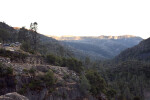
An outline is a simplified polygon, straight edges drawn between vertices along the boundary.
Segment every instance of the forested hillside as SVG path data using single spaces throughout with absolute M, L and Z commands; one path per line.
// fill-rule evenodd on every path
M 150 85 L 150 65 L 149 60 L 150 54 L 149 56 L 150 51 L 149 47 L 150 39 L 145 39 L 147 40 L 144 40 L 140 43 L 137 45 L 122 52 L 112 60 L 100 63 L 98 69 L 99 67 L 99 72 L 104 76 L 107 81 L 117 92 L 120 96 L 120 99 L 118 100 L 133 100 L 133 98 L 139 98 L 134 100 L 148 100 L 150 99 L 148 94 L 150 93 L 149 88 L 150 88 L 149 83 Z
M 1 42 L 0 47 L 0 95 L 4 95 L 4 94 L 12 92 L 16 92 L 27 97 L 30 100 L 69 100 L 85 100 L 83 99 L 90 100 L 107 100 L 107 98 L 114 98 L 116 94 L 115 90 L 112 89 L 106 82 L 100 74 L 100 73 L 92 68 L 93 65 L 88 57 L 85 62 L 78 60 L 74 58 L 70 51 L 64 47 L 56 40 L 42 35 L 37 32 L 37 23 L 35 22 L 31 24 L 29 30 L 23 27 L 15 29 L 12 27 L 2 22 L 0 24 L 0 38 Z M 0 96 L 0 99 L 6 97 L 4 96 Z M 13 49 L 17 47 L 19 49 Z M 111 95 L 108 93 L 111 92 Z
M 137 45 L 124 51 L 121 53 L 116 57 L 116 61 L 125 61 L 129 59 L 133 60 L 136 59 L 134 60 L 145 61 L 150 61 L 150 38 L 149 38 L 145 40 L 144 39 L 141 43 L 140 41 L 140 44 Z
M 23 44 L 22 47 L 22 48 L 27 49 L 24 51 L 27 51 L 31 53 L 33 53 L 33 48 L 35 44 L 33 44 L 33 40 L 35 33 L 30 30 L 26 29 L 25 27 L 19 28 L 16 29 L 10 26 L 3 22 L 0 22 L 0 41 L 6 43 L 8 43 L 19 42 Z M 61 43 L 54 39 L 50 37 L 45 36 L 41 34 L 37 33 L 37 51 L 38 51 L 43 55 L 45 55 L 51 53 L 58 56 L 63 56 L 65 57 L 70 56 L 71 58 L 72 54 L 71 51 L 70 51 L 66 48 L 64 46 L 63 47 Z

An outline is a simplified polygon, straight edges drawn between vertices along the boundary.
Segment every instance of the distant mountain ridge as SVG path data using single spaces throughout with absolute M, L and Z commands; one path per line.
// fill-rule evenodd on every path
M 120 39 L 131 38 L 136 37 L 138 36 L 129 35 L 115 36 L 108 36 L 103 35 L 99 36 L 50 36 L 48 37 L 52 37 L 56 39 L 57 40 L 79 40 L 91 38 L 96 39 Z
M 122 51 L 128 48 L 132 47 L 136 45 L 141 41 L 144 40 L 140 37 L 130 35 L 116 36 L 106 36 L 102 35 L 100 36 L 59 36 L 61 37 L 55 36 L 51 36 L 56 39 L 60 41 L 67 46 L 69 46 L 75 53 L 75 55 L 81 56 L 83 54 L 92 58 L 93 59 L 108 59 L 112 58 L 116 56 Z M 77 52 L 78 50 L 78 54 Z

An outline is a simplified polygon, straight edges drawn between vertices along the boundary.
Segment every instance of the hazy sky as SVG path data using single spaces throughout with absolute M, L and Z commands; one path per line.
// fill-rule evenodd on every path
M 49 35 L 81 35 L 79 36 L 85 35 L 91 36 L 108 35 L 125 35 L 127 34 L 139 36 L 146 38 L 150 36 L 150 0 L 0 0 L 0 21 L 3 21 L 12 26 L 20 27 L 24 26 L 29 29 L 30 23 L 35 21 L 38 22 L 38 32 Z

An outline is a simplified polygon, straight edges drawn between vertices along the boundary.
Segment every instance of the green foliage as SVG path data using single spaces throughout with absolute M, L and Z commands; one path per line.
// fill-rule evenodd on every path
M 146 62 L 134 60 L 130 60 L 122 62 L 121 62 L 117 64 L 110 64 L 112 65 L 106 68 L 108 69 L 104 72 L 102 73 L 105 73 L 105 78 L 106 76 L 107 81 L 111 87 L 113 87 L 117 93 L 117 94 L 121 95 L 127 100 L 133 100 L 135 96 L 139 96 L 141 100 L 144 100 L 144 90 L 148 88 L 149 88 L 150 72 L 149 68 L 150 64 Z
M 141 42 L 137 45 L 131 48 L 125 50 L 118 55 L 114 60 L 117 62 L 131 60 L 136 60 L 140 61 L 149 62 L 150 60 L 150 52 L 149 54 L 150 50 L 150 45 L 149 47 L 150 42 L 150 38 L 149 38 L 147 39 L 146 39 Z
M 55 79 L 54 74 L 50 69 L 49 71 L 44 74 L 46 75 L 36 76 L 35 75 L 34 79 L 32 79 L 30 83 L 29 82 L 28 87 L 32 90 L 42 90 L 42 88 L 46 86 L 49 90 L 49 93 L 53 92 L 55 88 L 54 89 L 54 85 L 56 82 L 56 77 Z
M 47 72 L 46 73 L 44 76 L 44 81 L 48 87 L 50 87 L 55 84 L 56 80 L 54 77 L 54 73 L 50 70 Z
M 18 91 L 17 92 L 22 95 L 26 93 L 27 91 L 27 85 L 25 84 L 21 87 L 23 88 L 18 89 L 20 90 Z
M 99 73 L 93 70 L 88 70 L 86 73 L 86 78 L 88 79 L 91 86 L 90 92 L 94 95 L 97 95 L 101 92 L 103 92 L 103 94 L 106 90 L 106 86 L 107 88 L 106 83 L 102 77 L 101 77 Z
M 26 88 L 22 88 L 17 92 L 22 95 L 26 93 Z
M 24 61 L 27 56 L 26 54 L 21 53 L 17 52 L 13 52 L 2 49 L 0 49 L 0 56 L 5 57 L 7 57 L 11 59 L 11 61 L 14 61 L 19 59 L 20 60 Z
M 52 64 L 58 66 L 67 67 L 71 70 L 73 70 L 78 73 L 79 73 L 83 70 L 82 63 L 82 62 L 74 58 L 69 58 L 59 57 L 52 54 L 49 55 L 48 56 L 47 54 L 46 59 L 49 64 Z
M 6 74 L 8 75 L 12 75 L 13 73 L 13 69 L 11 67 L 7 67 L 6 70 L 7 70 Z
M 106 93 L 107 97 L 110 99 L 114 97 L 115 97 L 116 93 L 117 94 L 115 90 L 111 88 L 109 88 Z
M 58 64 L 58 57 L 55 56 L 51 54 L 49 54 L 49 56 L 48 54 L 46 58 L 48 63 L 55 65 L 57 62 Z
M 17 29 L 17 31 L 12 27 L 3 22 L 0 22 L 0 42 L 9 43 L 15 42 L 19 42 L 22 43 L 21 49 L 25 50 L 25 51 L 33 54 L 40 53 L 43 55 L 48 55 L 46 54 L 52 53 L 58 56 L 66 57 L 70 57 L 72 56 L 72 52 L 65 47 L 59 43 L 60 42 L 50 37 L 48 37 L 44 35 L 37 33 L 37 26 L 36 22 L 32 23 L 30 29 L 31 30 L 29 30 L 24 27 L 23 27 L 19 29 Z
M 43 82 L 39 79 L 35 79 L 33 80 L 28 84 L 30 85 L 28 85 L 31 90 L 41 90 L 42 88 L 42 84 Z
M 82 63 L 83 62 L 76 60 L 78 59 L 72 58 L 71 58 L 67 59 L 66 67 L 67 66 L 70 70 L 74 70 L 75 72 L 79 73 L 83 70 Z
M 29 71 L 27 69 L 23 69 L 23 72 L 26 74 L 28 74 Z
M 0 77 L 8 76 L 9 75 L 13 75 L 13 69 L 10 67 L 5 66 L 4 64 L 0 63 Z
M 48 92 L 51 93 L 56 89 L 54 87 L 50 87 L 52 88 L 49 88 Z
M 70 76 L 68 74 L 64 73 L 63 79 L 65 80 L 69 79 Z
M 88 95 L 89 92 L 91 88 L 89 81 L 87 79 L 83 73 L 80 77 L 80 89 L 83 94 L 84 95 Z
M 29 73 L 33 75 L 35 74 L 36 70 L 34 68 L 30 68 Z
M 27 52 L 33 53 L 32 52 L 31 46 L 29 42 L 23 42 L 21 46 L 21 49 Z

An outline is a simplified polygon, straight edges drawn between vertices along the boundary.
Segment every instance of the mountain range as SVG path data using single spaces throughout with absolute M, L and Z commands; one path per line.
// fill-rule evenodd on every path
M 120 53 L 122 51 L 128 48 L 132 47 L 136 45 L 141 41 L 144 40 L 140 37 L 130 35 L 116 36 L 107 36 L 101 35 L 103 36 L 62 36 L 60 37 L 56 36 L 52 36 L 50 37 L 54 38 L 62 43 L 73 51 L 75 55 L 79 56 L 78 57 L 83 55 L 84 57 L 85 55 L 92 58 L 93 59 L 109 59 L 114 57 Z M 82 57 L 81 58 L 82 60 Z

